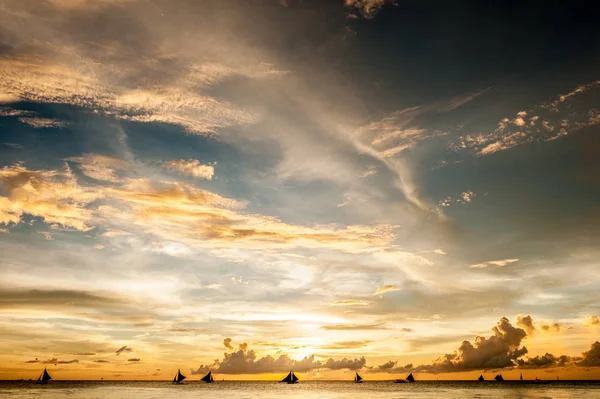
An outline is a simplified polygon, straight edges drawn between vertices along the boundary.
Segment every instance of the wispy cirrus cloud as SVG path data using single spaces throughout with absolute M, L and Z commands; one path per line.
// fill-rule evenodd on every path
M 518 262 L 520 259 L 515 258 L 511 258 L 511 259 L 488 261 L 482 263 L 470 265 L 472 266 L 469 267 L 474 268 L 485 268 L 490 265 L 499 267 L 503 267 L 509 264 Z

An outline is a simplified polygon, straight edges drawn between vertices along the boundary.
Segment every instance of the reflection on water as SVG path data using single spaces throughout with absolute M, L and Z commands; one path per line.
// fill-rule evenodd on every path
M 209 399 L 264 398 L 308 399 L 371 398 L 416 399 L 420 398 L 479 399 L 600 399 L 600 382 L 569 382 L 563 381 L 540 385 L 530 384 L 526 385 L 515 382 L 502 383 L 490 382 L 452 382 L 424 381 L 411 384 L 396 384 L 389 382 L 367 382 L 360 384 L 350 382 L 305 381 L 294 385 L 282 384 L 275 382 L 242 382 L 230 381 L 208 384 L 193 382 L 183 385 L 171 385 L 167 382 L 144 382 L 56 381 L 46 386 L 41 386 L 28 382 L 6 382 L 0 382 L 0 398 L 82 398 L 86 399 L 107 398 L 145 398 L 196 398 L 200 397 Z

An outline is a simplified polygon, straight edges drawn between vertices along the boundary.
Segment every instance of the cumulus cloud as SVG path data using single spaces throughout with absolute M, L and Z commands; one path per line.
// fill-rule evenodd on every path
M 231 346 L 232 339 L 230 338 L 225 338 L 223 342 L 223 345 L 228 349 L 232 350 L 234 349 L 233 346 Z
M 285 355 L 281 355 L 277 358 L 270 356 L 266 356 L 258 358 L 254 350 L 249 349 L 247 343 L 239 344 L 239 350 L 226 353 L 221 361 L 217 360 L 211 365 L 201 365 L 198 369 L 192 370 L 192 374 L 201 374 L 211 370 L 220 374 L 251 374 L 272 373 L 281 372 L 285 370 L 293 370 L 296 372 L 306 372 L 319 369 L 342 370 L 340 369 L 358 370 L 364 367 L 366 363 L 365 357 L 350 359 L 345 358 L 337 360 L 331 358 L 324 361 L 315 360 L 315 356 L 309 356 L 305 357 L 301 360 L 294 360 Z
M 549 353 L 544 354 L 546 355 L 537 356 L 526 359 L 518 359 L 517 362 L 519 368 L 523 368 L 525 369 L 530 368 L 535 369 L 542 368 L 559 367 L 563 367 L 571 362 L 571 357 L 563 355 L 558 357 Z
M 596 341 L 591 346 L 589 351 L 583 353 L 582 359 L 577 364 L 584 367 L 600 367 L 600 342 Z
M 532 336 L 538 333 L 543 333 L 560 332 L 571 329 L 571 327 L 566 327 L 556 322 L 534 322 L 531 316 L 518 315 L 516 325 L 526 331 L 528 336 Z
M 133 349 L 126 345 L 121 347 L 115 351 L 116 355 L 120 355 L 121 353 L 132 352 Z
M 215 164 L 201 164 L 199 160 L 190 159 L 186 160 L 181 159 L 172 161 L 163 162 L 163 166 L 168 169 L 179 173 L 193 176 L 202 179 L 208 180 L 212 180 L 214 173 L 214 168 Z
M 492 265 L 498 267 L 503 267 L 509 264 L 518 262 L 520 259 L 515 258 L 511 258 L 511 259 L 489 261 L 477 264 L 474 264 L 469 267 L 474 268 L 485 268 L 489 265 Z
M 456 203 L 463 204 L 463 205 L 471 202 L 476 193 L 470 190 L 454 196 L 449 196 L 442 200 L 438 202 L 438 205 L 442 207 L 448 207 L 452 206 L 452 204 Z
M 382 294 L 387 292 L 396 291 L 400 289 L 400 288 L 395 285 L 384 285 L 384 286 L 379 288 L 375 291 L 374 295 L 377 295 Z

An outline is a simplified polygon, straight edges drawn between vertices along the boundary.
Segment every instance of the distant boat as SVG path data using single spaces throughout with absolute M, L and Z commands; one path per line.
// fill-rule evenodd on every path
M 523 376 L 521 372 L 520 376 L 520 380 L 523 381 Z
M 38 384 L 48 384 L 52 378 L 47 371 L 46 368 L 45 368 L 42 374 L 38 378 L 36 382 Z
M 398 383 L 402 383 L 415 382 L 415 380 L 411 372 L 408 377 L 405 379 L 397 379 L 393 382 Z
M 288 375 L 282 380 L 279 382 L 284 382 L 289 384 L 293 384 L 298 383 L 298 378 L 294 373 L 293 371 L 290 371 Z
M 172 382 L 172 384 L 183 384 L 183 379 L 184 381 L 187 377 L 181 374 L 180 369 L 178 369 L 178 371 L 174 378 Z
M 355 375 L 354 382 L 357 383 L 361 383 L 363 379 L 356 371 L 356 377 Z
M 200 379 L 200 381 L 203 381 L 207 383 L 213 383 L 214 381 L 213 376 L 212 378 L 212 373 L 210 370 L 207 375 Z
M 481 382 L 485 381 L 483 375 L 480 375 L 478 379 L 479 382 Z
M 498 381 L 499 382 L 503 382 L 504 380 L 501 374 L 497 374 L 494 378 L 494 380 Z

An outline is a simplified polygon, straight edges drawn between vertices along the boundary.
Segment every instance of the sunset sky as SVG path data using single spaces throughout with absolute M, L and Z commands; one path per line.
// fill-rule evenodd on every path
M 507 378 L 600 378 L 600 33 L 597 8 L 589 2 L 366 0 L 1 0 L 0 11 L 0 379 L 36 378 L 46 366 L 54 379 L 172 379 L 178 368 L 193 381 L 212 369 L 216 379 L 277 379 L 293 368 L 301 379 L 350 379 L 357 370 L 368 380 L 403 378 L 412 371 L 418 379 L 470 379 L 502 373 Z

